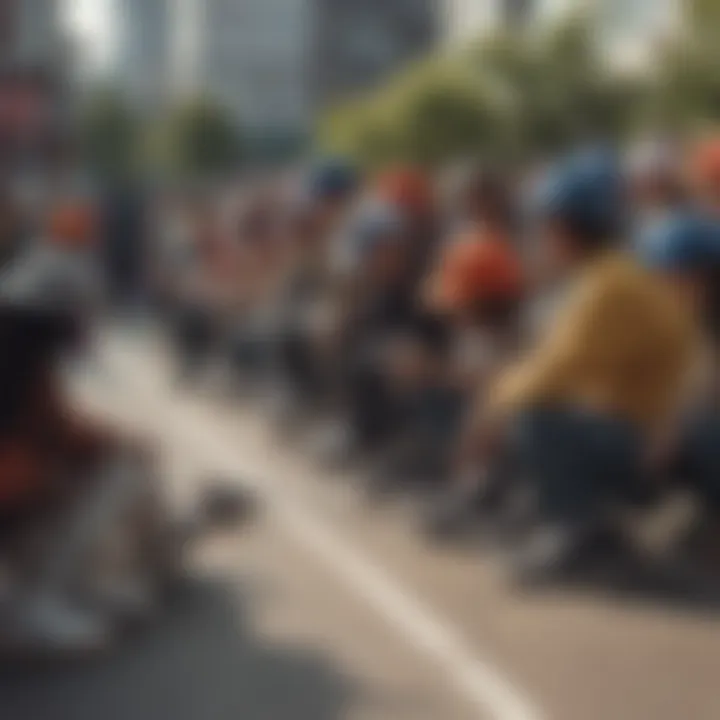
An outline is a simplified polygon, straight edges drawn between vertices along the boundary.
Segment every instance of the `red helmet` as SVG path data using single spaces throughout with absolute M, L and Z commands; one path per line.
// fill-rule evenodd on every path
M 473 231 L 465 234 L 450 243 L 445 250 L 430 283 L 430 302 L 436 309 L 446 312 L 457 312 L 471 309 L 476 303 L 513 300 L 519 298 L 524 288 L 523 270 L 519 256 L 507 240 L 484 232 Z

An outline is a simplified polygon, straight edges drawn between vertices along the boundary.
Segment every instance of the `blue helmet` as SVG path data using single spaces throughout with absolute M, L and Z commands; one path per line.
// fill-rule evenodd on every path
M 310 168 L 307 178 L 307 193 L 313 200 L 327 200 L 340 199 L 347 196 L 355 190 L 359 182 L 359 175 L 357 169 L 347 161 L 336 158 L 329 158 L 318 162 Z
M 551 169 L 541 183 L 535 206 L 542 215 L 556 218 L 564 222 L 578 234 L 589 238 L 608 237 L 621 231 L 625 218 L 625 190 L 622 175 L 614 154 L 606 150 L 595 149 L 578 153 L 561 162 Z
M 689 272 L 720 267 L 720 223 L 701 214 L 685 211 L 675 213 L 650 228 L 641 240 L 641 256 L 646 265 L 656 269 L 675 272 Z

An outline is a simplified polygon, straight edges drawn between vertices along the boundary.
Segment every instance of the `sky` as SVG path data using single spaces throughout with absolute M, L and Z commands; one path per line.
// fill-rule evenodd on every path
M 112 0 L 64 0 L 64 11 L 67 23 L 73 33 L 78 37 L 83 49 L 83 55 L 89 64 L 96 67 L 101 67 L 107 60 L 112 50 L 112 39 L 110 18 L 112 9 Z

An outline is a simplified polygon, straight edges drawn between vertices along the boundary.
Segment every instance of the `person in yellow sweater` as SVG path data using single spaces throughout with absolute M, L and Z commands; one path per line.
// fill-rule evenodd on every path
M 501 374 L 491 391 L 484 412 L 485 439 L 488 448 L 512 426 L 513 448 L 527 472 L 535 495 L 541 524 L 521 562 L 522 576 L 573 569 L 590 560 L 588 550 L 606 546 L 608 512 L 616 503 L 630 501 L 639 489 L 645 453 L 673 419 L 682 399 L 684 383 L 694 358 L 696 300 L 688 284 L 652 271 L 616 245 L 623 223 L 624 191 L 622 180 L 610 158 L 597 151 L 576 156 L 551 172 L 541 188 L 538 247 L 547 272 L 555 281 L 567 285 L 565 301 L 544 336 L 521 360 Z

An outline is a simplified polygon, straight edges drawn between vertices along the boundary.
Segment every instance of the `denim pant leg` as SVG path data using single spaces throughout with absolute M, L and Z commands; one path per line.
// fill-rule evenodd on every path
M 178 309 L 176 313 L 174 327 L 174 337 L 177 351 L 184 367 L 189 371 L 196 370 L 210 356 L 213 340 L 212 319 L 208 312 L 192 306 L 185 306 Z
M 292 389 L 296 391 L 303 397 L 309 399 L 316 399 L 322 390 L 322 369 L 319 365 L 311 339 L 300 330 L 292 329 L 284 332 L 278 342 L 279 361 L 286 380 Z
M 429 387 L 420 391 L 412 404 L 411 411 L 415 426 L 420 436 L 435 448 L 442 451 L 448 450 L 455 442 L 459 436 L 467 403 L 467 399 L 463 393 L 455 388 L 441 387 Z
M 231 343 L 231 359 L 236 370 L 253 378 L 267 377 L 271 372 L 273 361 L 273 343 L 269 333 L 262 333 L 253 328 L 242 328 L 236 330 Z
M 346 378 L 345 396 L 346 410 L 353 429 L 362 443 L 370 447 L 380 447 L 397 436 L 406 425 L 407 413 L 405 405 L 393 390 L 388 378 L 371 362 L 359 361 L 350 368 Z
M 720 410 L 710 409 L 700 413 L 690 422 L 682 451 L 682 471 L 690 485 L 714 513 L 720 513 Z
M 546 520 L 582 524 L 591 522 L 599 517 L 609 502 L 628 499 L 639 477 L 640 440 L 632 427 L 619 420 L 569 408 L 545 408 L 527 412 L 519 419 L 517 440 L 521 462 L 536 488 L 540 513 Z

